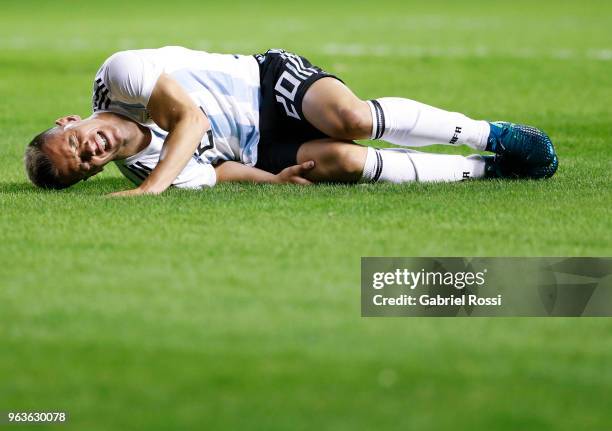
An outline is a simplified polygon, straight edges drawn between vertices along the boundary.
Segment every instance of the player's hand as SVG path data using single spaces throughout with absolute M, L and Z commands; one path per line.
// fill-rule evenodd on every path
M 284 169 L 276 175 L 278 182 L 282 184 L 291 184 L 311 185 L 312 182 L 303 177 L 314 168 L 315 164 L 314 161 L 306 161 L 304 163 L 288 167 Z

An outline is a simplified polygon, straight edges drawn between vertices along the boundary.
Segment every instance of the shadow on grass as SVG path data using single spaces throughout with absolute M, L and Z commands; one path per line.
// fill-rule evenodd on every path
M 4 182 L 0 183 L 0 193 L 25 194 L 39 193 L 48 194 L 99 194 L 102 192 L 110 192 L 122 190 L 127 188 L 132 184 L 121 178 L 100 178 L 90 180 L 85 182 L 81 182 L 69 188 L 61 190 L 49 190 L 37 188 L 28 181 L 14 182 Z
M 409 183 L 400 185 L 392 184 L 320 184 L 310 187 L 305 187 L 293 185 L 278 185 L 241 183 L 223 183 L 207 191 L 202 195 L 219 194 L 230 194 L 235 195 L 259 193 L 274 195 L 281 193 L 285 196 L 294 195 L 301 196 L 314 194 L 336 198 L 346 195 L 370 195 L 405 194 L 426 195 L 430 197 L 451 193 L 474 193 L 474 189 L 488 193 L 510 192 L 515 191 L 518 186 L 521 190 L 548 191 L 551 186 L 555 186 L 556 181 L 514 181 L 495 180 L 491 181 L 482 181 L 451 183 Z M 0 182 L 0 194 L 29 195 L 39 194 L 53 196 L 67 195 L 78 196 L 87 196 L 104 195 L 114 192 L 134 188 L 133 184 L 126 179 L 119 177 L 105 177 L 91 179 L 62 190 L 49 190 L 37 188 L 28 181 Z M 192 194 L 193 190 L 171 189 L 165 195 L 183 194 L 187 193 Z

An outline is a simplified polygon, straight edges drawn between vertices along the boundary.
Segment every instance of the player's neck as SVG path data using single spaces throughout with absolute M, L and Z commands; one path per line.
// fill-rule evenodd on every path
M 121 148 L 114 159 L 124 159 L 134 155 L 145 149 L 151 143 L 151 131 L 147 128 L 137 123 L 130 120 L 124 120 L 125 122 L 126 138 Z

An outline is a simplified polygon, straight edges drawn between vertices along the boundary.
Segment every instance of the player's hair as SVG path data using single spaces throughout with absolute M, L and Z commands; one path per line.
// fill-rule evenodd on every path
M 47 189 L 55 189 L 57 190 L 69 187 L 71 185 L 63 181 L 60 177 L 58 170 L 47 155 L 42 148 L 54 128 L 50 128 L 36 136 L 29 144 L 26 148 L 24 158 L 25 169 L 29 179 L 36 186 Z

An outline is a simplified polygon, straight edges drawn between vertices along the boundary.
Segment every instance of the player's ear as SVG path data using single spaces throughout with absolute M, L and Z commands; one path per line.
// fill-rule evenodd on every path
M 54 123 L 58 126 L 64 126 L 70 122 L 79 121 L 82 119 L 79 115 L 69 115 L 57 119 Z

